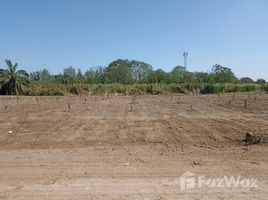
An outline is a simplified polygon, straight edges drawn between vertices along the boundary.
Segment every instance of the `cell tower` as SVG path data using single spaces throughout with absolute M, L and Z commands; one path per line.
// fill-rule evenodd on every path
M 184 67 L 186 71 L 187 68 L 187 62 L 188 52 L 183 52 L 184 60 Z

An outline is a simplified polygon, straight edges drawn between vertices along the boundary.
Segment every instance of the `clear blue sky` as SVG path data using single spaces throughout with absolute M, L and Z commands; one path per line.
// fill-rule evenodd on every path
M 106 66 L 112 61 L 118 58 L 136 59 L 151 63 L 155 69 L 160 68 L 168 71 L 177 65 L 183 65 L 182 51 L 187 50 L 189 54 L 188 69 L 192 71 L 208 71 L 212 65 L 217 63 L 232 68 L 238 77 L 249 76 L 253 78 L 264 78 L 268 81 L 268 0 L 0 0 L 0 66 L 4 68 L 4 59 L 11 59 L 29 72 L 47 67 L 52 73 L 57 73 L 67 66 L 73 66 L 85 70 L 95 66 Z

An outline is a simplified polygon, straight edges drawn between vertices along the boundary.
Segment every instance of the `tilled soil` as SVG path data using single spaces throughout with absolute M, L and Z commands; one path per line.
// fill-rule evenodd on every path
M 1 97 L 0 118 L 0 199 L 267 199 L 268 193 L 268 145 L 264 144 L 245 146 L 242 142 L 246 132 L 257 134 L 268 133 L 268 94 L 249 94 L 207 95 L 176 95 L 127 97 L 123 96 L 82 96 L 48 97 Z M 240 176 L 244 179 L 249 178 L 257 179 L 258 187 L 209 188 L 205 187 L 181 191 L 179 177 L 187 171 L 212 178 L 220 178 L 224 176 Z M 244 106 L 246 99 L 248 107 Z

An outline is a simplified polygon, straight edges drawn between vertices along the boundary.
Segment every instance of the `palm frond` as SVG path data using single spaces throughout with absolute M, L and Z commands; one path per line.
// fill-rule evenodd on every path
M 0 75 L 2 75 L 7 74 L 7 70 L 1 69 L 0 70 Z
M 16 75 L 21 76 L 29 77 L 29 74 L 24 70 L 18 70 L 16 73 Z
M 17 69 L 18 65 L 16 62 L 13 66 L 14 72 L 15 73 Z
M 11 60 L 7 59 L 6 58 L 5 62 L 8 67 L 12 67 L 12 63 Z

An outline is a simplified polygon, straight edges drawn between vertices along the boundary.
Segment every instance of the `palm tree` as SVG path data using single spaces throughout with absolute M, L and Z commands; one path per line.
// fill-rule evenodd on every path
M 24 89 L 29 86 L 28 73 L 24 70 L 20 70 L 16 71 L 17 69 L 18 64 L 16 63 L 15 62 L 14 66 L 10 60 L 5 60 L 5 61 L 7 65 L 8 69 L 4 70 L 5 69 L 0 69 L 0 87 L 3 94 L 10 95 L 15 95 L 23 93 Z

